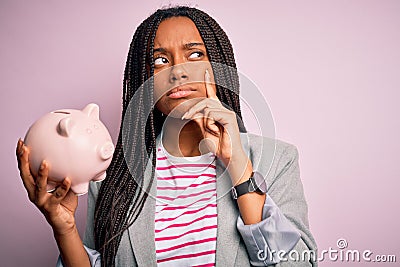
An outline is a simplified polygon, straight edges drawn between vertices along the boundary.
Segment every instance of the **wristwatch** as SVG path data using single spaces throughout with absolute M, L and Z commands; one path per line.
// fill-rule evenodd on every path
M 255 192 L 259 194 L 265 194 L 267 191 L 267 186 L 264 178 L 259 172 L 255 171 L 248 180 L 236 186 L 232 187 L 231 191 L 232 195 L 233 198 L 236 199 L 241 196 L 248 193 L 253 192 Z

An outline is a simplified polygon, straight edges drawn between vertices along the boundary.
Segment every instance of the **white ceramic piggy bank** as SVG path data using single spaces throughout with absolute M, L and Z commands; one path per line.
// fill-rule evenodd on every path
M 30 155 L 29 160 L 32 173 L 36 175 L 42 161 L 46 159 L 50 168 L 47 189 L 51 192 L 66 176 L 72 180 L 71 189 L 75 194 L 80 195 L 87 193 L 90 180 L 99 181 L 103 180 L 106 176 L 105 172 L 111 161 L 114 150 L 114 146 L 108 130 L 99 119 L 99 107 L 95 104 L 89 104 L 82 110 L 65 109 L 54 111 L 45 115 L 34 123 L 29 129 L 24 140 L 30 151 Z

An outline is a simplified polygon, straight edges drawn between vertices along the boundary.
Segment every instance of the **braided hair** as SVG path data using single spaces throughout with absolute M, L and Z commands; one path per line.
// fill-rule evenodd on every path
M 154 76 L 154 62 L 153 58 L 154 40 L 158 26 L 164 20 L 168 18 L 182 16 L 190 18 L 196 26 L 204 42 L 210 62 L 221 64 L 212 65 L 217 89 L 217 96 L 223 104 L 237 113 L 240 132 L 246 132 L 242 119 L 239 100 L 239 81 L 232 46 L 226 34 L 214 19 L 204 12 L 195 8 L 183 6 L 178 6 L 158 10 L 140 24 L 135 33 L 131 42 L 125 68 L 123 84 L 123 98 L 122 121 L 114 155 L 111 163 L 107 171 L 107 177 L 101 184 L 96 204 L 94 226 L 95 247 L 102 255 L 103 266 L 114 266 L 116 254 L 124 231 L 135 222 L 143 207 L 154 179 L 156 158 L 156 138 L 161 131 L 165 117 L 154 107 L 153 90 L 153 83 L 145 90 L 139 90 L 143 83 Z M 143 179 L 147 160 L 151 155 L 152 161 L 151 180 L 147 189 L 143 189 Z M 134 95 L 136 100 L 134 109 L 128 107 Z M 124 150 L 133 155 L 128 161 L 124 155 Z M 126 115 L 137 119 L 123 122 Z M 224 64 L 230 68 L 217 67 Z M 127 128 L 130 132 L 124 132 L 122 128 Z M 123 135 L 125 139 L 123 147 Z

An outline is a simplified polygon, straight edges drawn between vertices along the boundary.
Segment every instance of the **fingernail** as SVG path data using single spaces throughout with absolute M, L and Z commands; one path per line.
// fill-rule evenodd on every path
M 24 153 L 24 146 L 22 145 L 19 155 L 21 158 Z
M 182 117 L 181 119 L 183 120 L 184 118 L 185 120 L 188 113 L 187 111 Z
M 46 162 L 43 160 L 40 166 L 40 170 L 43 170 L 45 167 Z
M 209 81 L 210 81 L 210 75 L 208 69 L 206 69 L 205 74 L 206 80 Z

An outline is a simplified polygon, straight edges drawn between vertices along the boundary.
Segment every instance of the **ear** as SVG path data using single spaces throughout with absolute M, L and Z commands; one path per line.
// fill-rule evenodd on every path
M 99 106 L 97 104 L 91 103 L 92 104 L 88 104 L 82 111 L 82 112 L 95 119 L 99 119 Z
M 69 137 L 71 134 L 74 127 L 74 124 L 70 116 L 65 118 L 61 119 L 59 123 L 57 128 L 57 132 L 61 135 L 65 137 Z

